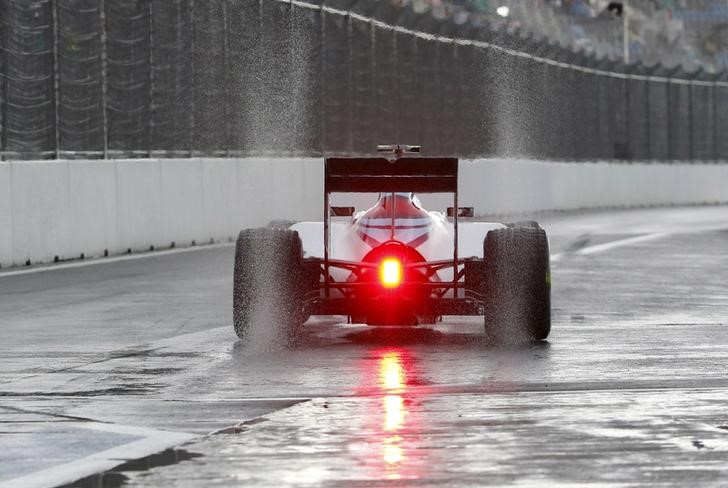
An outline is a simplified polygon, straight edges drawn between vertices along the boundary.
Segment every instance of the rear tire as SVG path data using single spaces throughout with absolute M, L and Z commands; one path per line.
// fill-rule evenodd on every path
M 243 341 L 249 340 L 253 326 L 273 328 L 276 338 L 283 338 L 288 344 L 297 337 L 304 322 L 303 257 L 301 240 L 297 232 L 288 229 L 258 228 L 242 230 L 237 239 L 235 258 L 233 296 L 233 321 L 236 334 Z
M 485 288 L 484 293 L 486 297 L 485 316 L 485 333 L 493 341 L 499 343 L 519 343 L 539 341 L 547 338 L 551 327 L 551 315 L 550 292 L 551 284 L 548 241 L 545 231 L 534 222 L 519 222 L 507 227 L 489 231 L 484 242 Z

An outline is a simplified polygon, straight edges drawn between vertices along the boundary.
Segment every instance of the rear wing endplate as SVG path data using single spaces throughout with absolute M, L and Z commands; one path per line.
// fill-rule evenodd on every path
M 325 159 L 325 193 L 362 193 L 395 192 L 436 193 L 457 193 L 458 165 L 458 158 L 404 157 L 391 159 L 374 157 L 366 158 L 346 158 L 333 157 Z

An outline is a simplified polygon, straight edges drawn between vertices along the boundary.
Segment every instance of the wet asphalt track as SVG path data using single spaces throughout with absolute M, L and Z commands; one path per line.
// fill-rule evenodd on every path
M 283 349 L 265 332 L 243 348 L 232 333 L 230 303 L 232 248 L 227 247 L 0 278 L 0 486 L 54 485 L 185 442 L 173 465 L 139 469 L 156 463 L 148 457 L 122 473 L 103 476 L 109 486 L 123 480 L 130 486 L 380 486 L 581 485 L 725 486 L 728 479 L 728 207 L 696 207 L 552 215 L 539 218 L 551 237 L 553 261 L 553 328 L 548 343 L 496 349 L 483 342 L 478 318 L 454 318 L 432 329 L 401 330 L 339 325 L 336 320 L 313 319 L 296 349 Z

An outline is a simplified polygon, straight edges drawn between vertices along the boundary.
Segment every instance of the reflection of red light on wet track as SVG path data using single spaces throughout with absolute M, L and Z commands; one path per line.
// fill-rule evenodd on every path
M 383 447 L 383 459 L 388 466 L 397 465 L 403 462 L 405 458 L 400 444 L 403 439 L 399 436 L 393 436 L 384 440 Z
M 380 387 L 385 390 L 400 390 L 404 388 L 406 381 L 406 377 L 400 353 L 398 352 L 388 352 L 383 354 L 379 362 L 380 364 L 379 370 L 380 382 Z
M 407 378 L 405 364 L 401 351 L 390 351 L 382 352 L 378 359 L 379 379 L 379 390 L 383 393 L 382 400 L 383 414 L 381 447 L 382 459 L 384 463 L 384 476 L 388 479 L 402 479 L 404 465 L 407 459 L 403 435 L 406 431 L 406 423 L 407 411 L 404 394 L 406 394 Z
M 394 431 L 400 429 L 404 424 L 405 416 L 406 412 L 403 398 L 399 395 L 388 395 L 383 398 L 385 415 L 384 424 L 384 431 Z

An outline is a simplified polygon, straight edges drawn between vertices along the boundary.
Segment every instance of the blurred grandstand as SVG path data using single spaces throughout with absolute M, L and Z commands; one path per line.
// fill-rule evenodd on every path
M 624 25 L 614 4 L 624 4 L 628 22 L 628 40 L 629 60 L 650 66 L 660 64 L 669 69 L 680 67 L 687 72 L 703 69 L 708 72 L 720 72 L 728 67 L 728 0 L 629 0 L 621 3 L 608 0 L 393 0 L 394 4 L 405 8 L 408 4 L 417 13 L 431 12 L 434 17 L 441 20 L 450 18 L 457 24 L 469 23 L 479 26 L 529 34 L 536 38 L 543 38 L 567 47 L 612 60 L 623 60 Z

